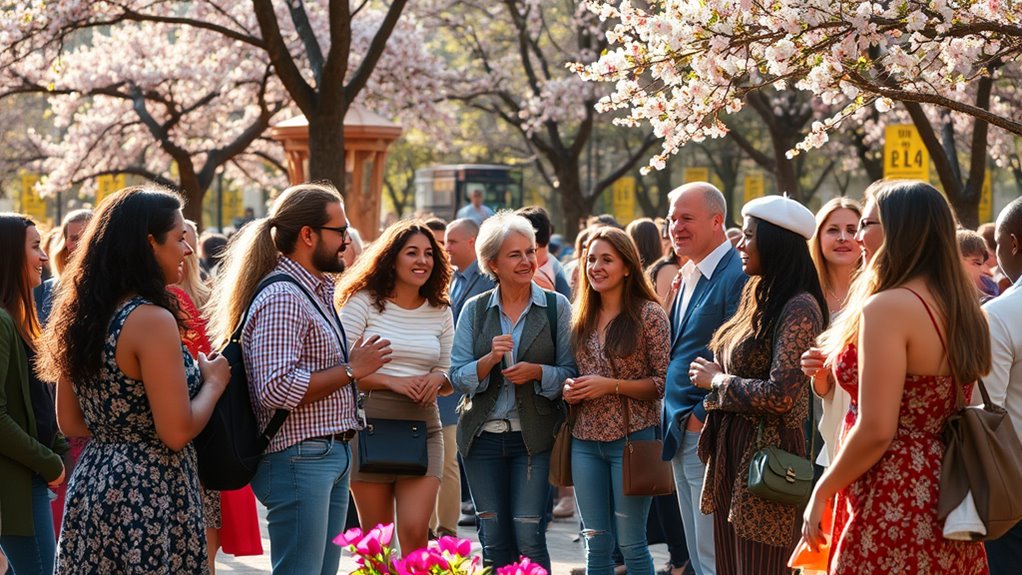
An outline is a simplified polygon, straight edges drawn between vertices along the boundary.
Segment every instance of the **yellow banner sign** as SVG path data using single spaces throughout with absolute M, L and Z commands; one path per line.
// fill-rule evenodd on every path
M 118 174 L 114 175 L 102 175 L 97 177 L 97 188 L 95 205 L 97 206 L 109 195 L 126 187 L 126 178 L 124 174 Z
M 710 182 L 710 170 L 706 167 L 687 167 L 683 169 L 683 183 L 702 182 Z
M 625 223 L 629 222 L 635 218 L 636 190 L 636 182 L 634 177 L 630 176 L 626 176 L 615 181 L 612 187 L 613 211 L 618 221 Z
M 41 197 L 36 189 L 36 185 L 40 178 L 38 174 L 27 172 L 22 172 L 21 177 L 20 212 L 25 215 L 29 216 L 38 222 L 47 222 L 47 203 L 45 199 Z
M 884 170 L 883 174 L 885 178 L 909 179 L 929 181 L 929 171 L 930 159 L 929 154 L 915 126 L 911 124 L 887 125 L 885 129 L 884 162 Z
M 763 196 L 765 191 L 765 179 L 763 173 L 757 171 L 747 174 L 744 179 L 743 203 L 747 203 L 752 200 Z
M 978 214 L 979 219 L 979 223 L 985 223 L 994 221 L 992 178 L 991 170 L 987 169 L 985 173 L 981 191 Z

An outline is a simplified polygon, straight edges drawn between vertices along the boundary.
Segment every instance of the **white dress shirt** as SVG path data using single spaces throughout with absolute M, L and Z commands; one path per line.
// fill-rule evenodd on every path
M 731 240 L 726 238 L 723 242 L 698 263 L 689 260 L 680 270 L 682 277 L 681 293 L 682 297 L 680 304 L 677 308 L 676 325 L 680 327 L 681 323 L 699 280 L 700 275 L 704 276 L 707 280 L 711 279 L 714 272 L 721 260 L 729 251 L 732 247 Z
M 1022 441 L 1022 333 L 1018 330 L 1022 323 L 1022 289 L 1016 284 L 983 306 L 988 318 L 991 336 L 992 358 L 992 370 L 983 380 L 993 403 L 1003 406 L 1007 410 L 1016 431 Z M 973 394 L 973 401 L 982 401 L 977 390 Z

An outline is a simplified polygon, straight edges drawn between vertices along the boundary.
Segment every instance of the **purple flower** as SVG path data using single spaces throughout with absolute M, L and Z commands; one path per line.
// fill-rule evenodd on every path
M 497 575 L 548 575 L 548 572 L 541 566 L 532 562 L 529 558 L 522 556 L 518 562 L 497 569 Z
M 444 552 L 457 557 L 465 558 L 469 556 L 471 552 L 471 541 L 467 539 L 460 539 L 450 536 L 443 536 L 438 540 L 437 544 L 441 552 Z
M 350 545 L 354 545 L 357 541 L 361 540 L 363 536 L 362 529 L 355 527 L 337 536 L 333 539 L 333 543 L 342 547 Z
M 438 551 L 430 549 L 420 549 L 410 553 L 403 558 L 395 562 L 395 570 L 398 575 L 425 575 L 431 572 L 434 567 L 438 567 L 445 571 L 450 571 L 450 565 Z

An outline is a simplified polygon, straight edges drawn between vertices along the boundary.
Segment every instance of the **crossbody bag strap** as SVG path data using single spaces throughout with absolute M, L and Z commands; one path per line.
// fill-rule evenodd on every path
M 343 325 L 335 308 L 332 304 L 330 307 L 334 321 L 331 320 L 313 294 L 297 281 L 290 279 L 305 295 L 313 306 L 320 314 L 327 323 L 337 328 L 337 330 L 332 330 L 337 339 L 343 360 L 346 364 L 349 360 L 349 356 L 347 348 L 345 344 L 346 336 Z M 353 399 L 353 405 L 359 418 L 364 422 L 365 418 L 362 408 L 359 403 L 357 385 L 353 379 L 349 384 Z
M 814 418 L 814 400 L 812 388 L 812 382 L 810 381 L 808 392 L 808 415 L 810 443 L 808 454 L 808 459 L 813 462 L 815 455 L 815 442 L 817 430 Z M 761 447 L 763 433 L 765 426 L 765 417 L 760 415 L 756 437 L 756 445 Z M 779 323 L 774 330 L 773 338 L 771 342 L 772 347 L 777 344 L 777 332 L 780 328 Z

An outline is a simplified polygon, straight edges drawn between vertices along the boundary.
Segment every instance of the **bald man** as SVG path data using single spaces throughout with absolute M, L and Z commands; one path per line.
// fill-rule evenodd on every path
M 669 311 L 672 329 L 671 358 L 668 368 L 664 406 L 664 459 L 672 460 L 677 490 L 690 561 L 697 575 L 714 575 L 716 571 L 712 516 L 701 514 L 700 503 L 705 467 L 697 456 L 697 446 L 706 416 L 702 401 L 707 392 L 693 386 L 688 376 L 690 363 L 697 357 L 713 360 L 708 345 L 714 332 L 736 312 L 746 277 L 737 252 L 725 232 L 726 201 L 720 191 L 709 183 L 697 182 L 683 185 L 669 194 L 668 231 L 676 254 L 690 258 L 679 273 L 681 280 Z
M 1017 433 L 1022 431 L 1022 289 L 1019 285 L 1019 280 L 1022 275 L 1022 197 L 1008 204 L 1000 213 L 996 225 L 996 259 L 1001 270 L 1012 284 L 1000 296 L 983 305 L 988 317 L 992 342 L 992 369 L 984 381 L 993 402 L 1006 408 Z M 998 539 L 986 543 L 990 574 L 995 575 L 1018 573 L 1022 562 L 1022 522 Z

